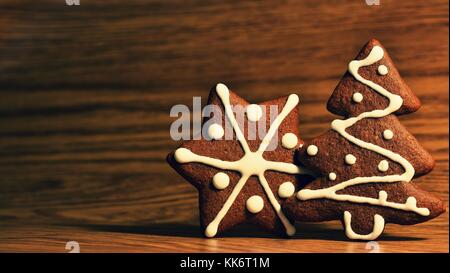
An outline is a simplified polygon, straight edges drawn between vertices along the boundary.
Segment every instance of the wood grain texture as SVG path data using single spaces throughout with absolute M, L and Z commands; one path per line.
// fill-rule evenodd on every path
M 383 0 L 379 7 L 367 7 L 364 1 L 329 1 L 325 0 L 244 2 L 226 1 L 207 3 L 200 1 L 119 1 L 81 0 L 81 6 L 70 7 L 60 0 L 3 0 L 0 7 L 0 251 L 64 251 L 65 240 L 78 240 L 84 252 L 105 251 L 206 251 L 210 252 L 231 251 L 355 252 L 366 251 L 363 244 L 346 241 L 337 223 L 299 226 L 298 240 L 254 237 L 255 231 L 238 230 L 225 238 L 206 240 L 198 237 L 197 193 L 165 163 L 164 158 L 177 144 L 169 137 L 170 109 L 175 104 L 191 105 L 193 96 L 202 96 L 204 102 L 210 88 L 215 82 L 223 81 L 249 101 L 257 102 L 296 92 L 301 98 L 301 135 L 307 140 L 327 130 L 334 116 L 326 111 L 325 103 L 349 62 L 368 39 L 375 37 L 386 47 L 403 77 L 424 104 L 417 113 L 401 117 L 402 122 L 437 160 L 435 171 L 417 181 L 423 188 L 437 194 L 448 203 L 448 0 L 405 1 Z M 437 219 L 414 227 L 387 226 L 387 238 L 381 240 L 382 252 L 418 251 L 448 252 L 448 213 Z

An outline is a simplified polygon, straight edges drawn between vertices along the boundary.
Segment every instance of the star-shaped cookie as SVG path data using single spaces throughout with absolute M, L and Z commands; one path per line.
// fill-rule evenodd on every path
M 294 163 L 294 150 L 302 146 L 303 142 L 299 137 L 298 125 L 299 121 L 298 103 L 299 99 L 296 94 L 261 103 L 258 105 L 249 103 L 231 91 L 222 83 L 213 87 L 209 96 L 208 103 L 212 108 L 203 123 L 203 137 L 198 140 L 184 141 L 178 149 L 168 155 L 167 162 L 199 191 L 200 221 L 205 237 L 212 237 L 239 224 L 252 223 L 272 232 L 292 236 L 295 232 L 295 227 L 281 209 L 281 203 L 311 180 L 308 171 Z

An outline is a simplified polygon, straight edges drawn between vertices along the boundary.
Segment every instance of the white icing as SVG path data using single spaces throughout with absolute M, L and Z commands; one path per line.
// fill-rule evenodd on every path
M 364 235 L 358 234 L 354 232 L 351 226 L 351 220 L 352 216 L 350 212 L 346 211 L 344 213 L 344 217 L 345 231 L 348 238 L 358 240 L 374 240 L 380 236 L 384 230 L 385 222 L 383 217 L 377 214 L 375 214 L 374 219 L 373 231 L 371 233 Z
M 378 166 L 378 170 L 382 172 L 386 172 L 389 168 L 389 164 L 387 160 L 383 160 L 379 162 Z
M 219 172 L 213 176 L 212 182 L 214 187 L 219 190 L 226 189 L 224 188 L 228 187 L 230 180 L 229 176 L 225 173 L 221 172 Z
M 361 93 L 357 92 L 353 94 L 352 99 L 354 102 L 359 103 L 363 100 L 363 95 Z
M 295 233 L 295 228 L 285 216 L 264 175 L 265 171 L 269 170 L 291 174 L 312 174 L 308 170 L 291 163 L 264 160 L 263 154 L 283 121 L 286 117 L 297 105 L 299 100 L 297 95 L 290 95 L 287 100 L 282 110 L 274 120 L 256 152 L 251 151 L 232 111 L 229 98 L 229 89 L 223 84 L 216 85 L 216 91 L 224 106 L 225 110 L 225 115 L 231 124 L 235 132 L 237 138 L 244 152 L 244 156 L 236 161 L 227 161 L 205 156 L 198 155 L 185 148 L 180 148 L 175 151 L 175 159 L 180 163 L 184 163 L 195 162 L 204 164 L 218 169 L 236 171 L 240 173 L 241 177 L 234 187 L 231 193 L 214 219 L 208 225 L 205 231 L 206 237 L 212 237 L 216 235 L 218 227 L 221 221 L 225 216 L 246 183 L 250 176 L 257 176 L 261 185 L 266 193 L 268 199 L 280 220 L 284 226 L 288 235 L 291 236 Z
M 252 195 L 246 202 L 246 207 L 248 211 L 254 214 L 259 213 L 264 207 L 264 203 L 263 199 L 259 196 L 255 195 Z
M 221 139 L 224 135 L 224 130 L 222 126 L 216 123 L 212 124 L 211 124 L 208 129 L 208 136 L 212 139 L 217 140 Z
M 335 181 L 337 177 L 336 173 L 332 172 L 328 174 L 330 175 L 328 176 L 330 180 L 334 181 L 334 179 Z
M 350 127 L 359 121 L 366 118 L 381 118 L 391 114 L 398 110 L 402 105 L 403 101 L 401 97 L 390 92 L 381 86 L 363 77 L 357 73 L 360 67 L 372 65 L 383 58 L 384 52 L 380 46 L 374 46 L 370 53 L 365 59 L 352 61 L 349 65 L 349 72 L 360 82 L 366 85 L 389 100 L 389 104 L 387 108 L 380 110 L 375 110 L 359 114 L 357 117 L 351 117 L 345 120 L 334 120 L 331 124 L 332 129 L 336 131 L 343 137 L 352 143 L 360 147 L 377 153 L 401 165 L 404 169 L 404 173 L 400 175 L 394 175 L 363 177 L 356 177 L 329 187 L 315 190 L 305 189 L 298 192 L 297 196 L 300 200 L 304 200 L 324 198 L 355 203 L 362 203 L 393 208 L 406 211 L 411 211 L 423 216 L 427 216 L 431 213 L 428 208 L 418 208 L 414 197 L 409 197 L 404 204 L 400 203 L 387 201 L 387 192 L 379 193 L 379 198 L 374 198 L 344 194 L 337 194 L 337 192 L 351 186 L 360 184 L 373 183 L 381 183 L 410 182 L 414 175 L 415 171 L 411 163 L 400 155 L 384 148 L 357 138 L 346 132 L 346 129 Z M 374 237 L 380 231 L 377 230 L 372 237 Z M 378 216 L 378 222 L 382 221 Z M 351 229 L 349 234 L 353 236 L 356 234 L 351 234 Z
M 347 154 L 345 157 L 345 163 L 349 165 L 352 165 L 356 163 L 356 158 L 355 156 L 351 154 Z
M 309 145 L 307 148 L 307 154 L 311 156 L 315 156 L 318 152 L 318 147 L 314 145 Z
M 280 198 L 287 198 L 291 197 L 294 193 L 295 191 L 295 187 L 293 183 L 291 182 L 284 182 L 284 183 L 280 185 L 278 190 L 278 194 Z
M 389 140 L 393 138 L 394 134 L 391 130 L 387 129 L 388 130 L 384 130 L 383 133 L 383 138 L 387 140 Z
M 249 121 L 255 122 L 259 121 L 262 116 L 263 112 L 260 106 L 256 104 L 251 104 L 247 106 L 246 111 L 247 117 Z
M 381 65 L 377 67 L 379 68 L 377 69 L 379 74 L 381 75 L 385 75 L 389 73 L 387 72 L 389 72 L 387 67 L 385 65 Z
M 290 149 L 295 148 L 298 142 L 298 139 L 296 135 L 292 133 L 288 133 L 284 135 L 283 134 L 282 141 L 282 146 L 287 149 Z

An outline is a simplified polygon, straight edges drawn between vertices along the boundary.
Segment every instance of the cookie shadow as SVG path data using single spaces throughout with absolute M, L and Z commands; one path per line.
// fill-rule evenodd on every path
M 129 225 L 114 225 L 92 224 L 76 225 L 79 227 L 93 231 L 108 232 L 128 234 L 150 235 L 174 237 L 197 238 L 205 238 L 202 233 L 199 226 L 194 224 L 178 223 L 166 223 L 160 224 L 137 225 L 133 226 Z M 330 228 L 322 224 L 301 223 L 296 225 L 297 231 L 296 235 L 289 240 L 326 240 L 333 241 L 352 242 L 345 235 L 343 230 Z M 278 240 L 284 238 L 279 236 L 265 232 L 257 227 L 244 225 L 232 229 L 221 235 L 215 238 L 255 238 L 274 239 Z M 417 241 L 426 240 L 426 238 L 396 236 L 387 234 L 383 234 L 377 241 Z
M 345 235 L 345 231 L 343 229 L 331 228 L 325 224 L 311 223 L 300 223 L 296 225 L 297 232 L 295 236 L 290 239 L 306 240 L 304 239 L 313 240 L 323 240 L 345 242 L 363 242 L 365 241 L 351 240 Z M 399 241 L 397 242 L 406 241 L 419 241 L 426 240 L 426 238 L 389 235 L 388 233 L 384 233 L 376 240 L 381 242 L 384 241 Z
M 176 237 L 195 238 L 205 238 L 199 226 L 198 225 L 181 223 L 168 223 L 164 224 L 153 224 L 132 226 L 126 225 L 114 225 L 90 224 L 76 225 L 79 227 L 92 231 L 108 232 L 130 234 L 150 235 Z M 268 238 L 279 239 L 279 236 L 264 232 L 264 231 L 252 226 L 240 226 L 230 230 L 225 233 L 215 237 L 216 238 Z
M 79 227 L 90 231 L 107 232 L 128 234 L 147 235 L 166 236 L 179 237 L 198 238 L 202 237 L 199 230 L 199 227 L 194 225 L 189 224 L 177 223 L 168 223 L 166 224 L 154 224 L 132 225 L 120 225 L 98 224 L 88 224 L 76 225 Z

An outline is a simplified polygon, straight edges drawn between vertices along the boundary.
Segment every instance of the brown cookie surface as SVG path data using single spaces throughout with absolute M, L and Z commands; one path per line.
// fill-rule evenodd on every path
M 399 95 L 403 98 L 403 103 L 401 107 L 395 111 L 396 115 L 411 113 L 417 111 L 420 107 L 420 101 L 405 82 L 400 75 L 388 53 L 378 40 L 372 39 L 362 48 L 354 60 L 361 60 L 367 57 L 374 46 L 380 47 L 383 51 L 384 55 L 382 59 L 370 65 L 361 67 L 358 72 L 364 79 L 369 79 L 375 83 L 380 85 L 391 93 Z M 342 116 L 355 116 L 366 111 L 386 108 L 390 101 L 384 96 L 378 92 L 374 92 L 372 88 L 366 84 L 356 80 L 354 76 L 348 71 L 347 71 L 339 82 L 328 101 L 327 108 L 330 112 Z M 360 93 L 363 98 L 361 102 L 355 102 L 352 96 L 356 93 Z
M 282 202 L 297 191 L 310 180 L 300 167 L 294 165 L 294 150 L 303 144 L 298 132 L 299 115 L 297 107 L 298 97 L 294 95 L 265 102 L 258 105 L 250 104 L 222 84 L 218 84 L 211 91 L 207 104 L 216 106 L 204 120 L 205 138 L 183 142 L 177 150 L 169 154 L 167 158 L 169 164 L 198 190 L 199 194 L 200 222 L 205 236 L 212 237 L 241 223 L 251 223 L 275 233 L 292 235 L 295 230 L 291 222 L 280 208 Z
M 403 126 L 395 115 L 410 113 L 416 111 L 420 106 L 420 102 L 400 77 L 385 49 L 377 40 L 370 40 L 357 56 L 355 61 L 350 62 L 349 69 L 335 89 L 328 102 L 328 109 L 333 113 L 344 115 L 345 119 L 332 121 L 332 129 L 312 141 L 298 150 L 297 156 L 302 163 L 322 178 L 315 180 L 283 204 L 288 216 L 300 221 L 318 221 L 341 220 L 349 239 L 373 240 L 380 236 L 386 223 L 395 223 L 405 225 L 420 223 L 436 217 L 445 211 L 445 206 L 438 198 L 410 182 L 413 178 L 428 174 L 434 166 L 434 161 L 431 156 Z

